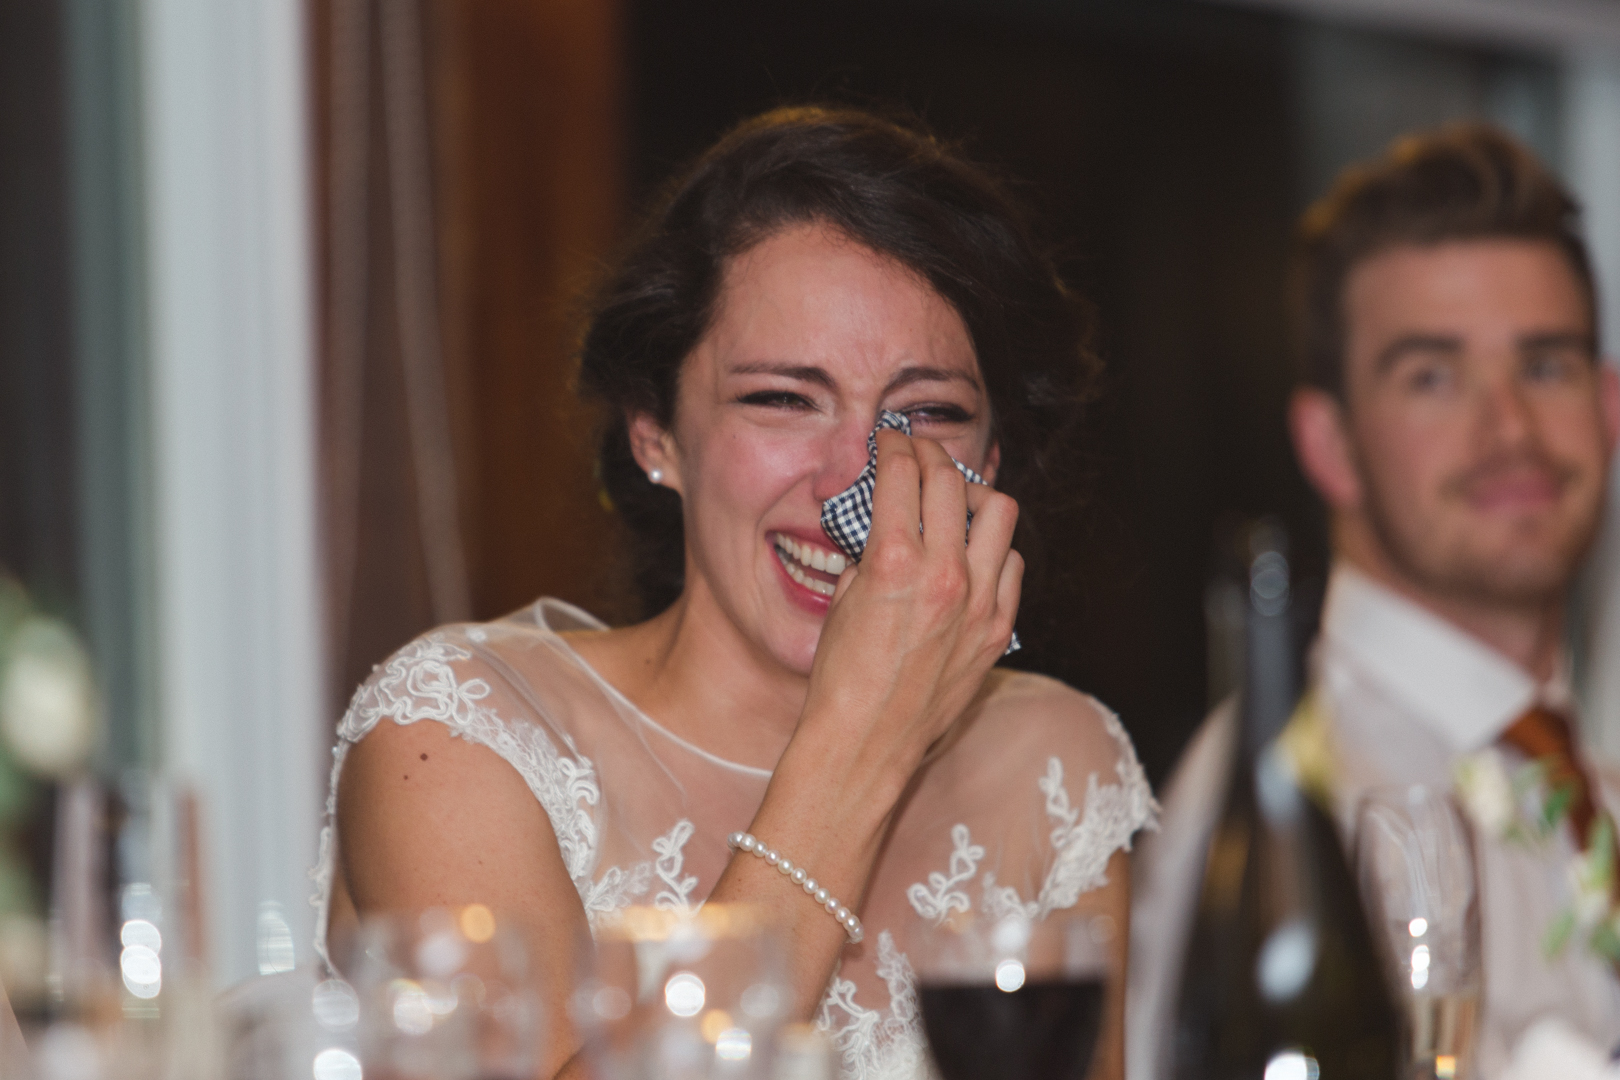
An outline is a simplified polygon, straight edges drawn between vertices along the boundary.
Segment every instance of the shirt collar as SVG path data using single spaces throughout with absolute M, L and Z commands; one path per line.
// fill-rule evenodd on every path
M 1332 571 L 1322 619 L 1322 635 L 1331 652 L 1339 652 L 1413 710 L 1420 721 L 1461 753 L 1488 745 L 1529 706 L 1538 701 L 1557 706 L 1569 701 L 1567 676 L 1560 674 L 1543 687 L 1511 660 L 1459 628 L 1340 560 Z

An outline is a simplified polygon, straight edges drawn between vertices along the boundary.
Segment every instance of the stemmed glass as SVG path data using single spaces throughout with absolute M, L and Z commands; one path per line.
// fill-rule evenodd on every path
M 32 1067 L 41 1077 L 118 1075 L 129 1080 L 217 1075 L 220 1050 L 204 936 L 204 849 L 197 798 L 184 786 L 135 771 L 115 783 L 86 778 L 63 784 L 58 791 L 53 843 L 48 994 L 20 1017 L 32 1052 Z
M 539 1001 L 529 982 L 526 951 L 521 937 L 481 903 L 458 908 L 368 917 L 360 923 L 350 961 L 344 965 L 360 1004 L 359 1040 L 364 1076 L 391 1080 L 516 1080 L 532 1076 L 538 1066 L 541 1032 Z
M 956 911 L 939 923 L 926 923 L 910 937 L 909 955 L 918 975 L 922 1016 L 933 1060 L 945 1080 L 1079 1080 L 1089 1073 L 1102 1026 L 1111 971 L 1110 921 L 1062 911 L 1040 920 L 1017 910 L 999 916 Z
M 1359 805 L 1357 828 L 1357 859 L 1363 895 L 1399 1000 L 1404 1001 L 1408 1076 L 1425 1080 L 1465 1080 L 1472 1077 L 1476 1018 L 1482 985 L 1482 972 L 1477 880 L 1471 835 L 1460 812 L 1448 794 L 1421 786 L 1374 789 Z
M 627 908 L 598 925 L 594 943 L 582 947 L 585 969 L 571 1004 L 571 1015 L 581 1031 L 598 1074 L 610 1080 L 655 1077 L 665 1080 L 771 1077 L 790 1000 L 780 943 L 763 910 L 745 905 L 707 904 L 691 913 L 644 907 Z

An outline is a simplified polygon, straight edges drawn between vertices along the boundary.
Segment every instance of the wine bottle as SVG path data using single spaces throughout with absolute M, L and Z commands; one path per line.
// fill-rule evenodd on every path
M 1264 523 L 1248 533 L 1244 677 L 1224 808 L 1210 839 L 1199 900 L 1184 959 L 1174 1034 L 1172 1075 L 1179 1080 L 1387 1080 L 1396 1075 L 1398 1023 L 1352 874 L 1329 813 L 1303 788 L 1279 738 L 1299 703 L 1299 656 L 1292 633 L 1290 572 L 1285 536 L 1277 525 Z

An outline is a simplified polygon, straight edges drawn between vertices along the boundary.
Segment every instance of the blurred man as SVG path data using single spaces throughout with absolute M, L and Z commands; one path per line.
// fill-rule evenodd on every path
M 1620 984 L 1614 968 L 1576 939 L 1555 959 L 1543 955 L 1542 936 L 1570 903 L 1568 866 L 1585 845 L 1592 805 L 1620 806 L 1594 777 L 1573 731 L 1564 630 L 1568 589 L 1599 525 L 1620 412 L 1620 386 L 1598 356 L 1593 277 L 1570 197 L 1534 156 L 1494 128 L 1471 126 L 1401 141 L 1382 159 L 1348 172 L 1302 221 L 1296 250 L 1304 368 L 1288 417 L 1298 461 L 1330 512 L 1333 568 L 1312 664 L 1313 714 L 1322 718 L 1334 810 L 1347 837 L 1359 798 L 1373 786 L 1416 783 L 1449 788 L 1461 757 L 1492 747 L 1508 771 L 1541 759 L 1574 794 L 1566 820 L 1544 846 L 1480 837 L 1479 848 L 1485 987 L 1479 1060 L 1486 1077 L 1499 1073 L 1520 1034 L 1539 1018 L 1556 1015 L 1605 1051 L 1620 1042 Z M 1129 1047 L 1132 1080 L 1160 1077 L 1167 1072 L 1181 954 L 1196 901 L 1207 840 L 1220 807 L 1235 722 L 1228 705 L 1200 729 L 1167 788 L 1161 833 L 1144 846 L 1135 873 Z

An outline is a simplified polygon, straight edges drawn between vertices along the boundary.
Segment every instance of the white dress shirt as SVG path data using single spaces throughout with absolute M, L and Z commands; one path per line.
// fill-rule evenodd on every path
M 1510 660 L 1462 630 L 1341 562 L 1333 570 L 1313 662 L 1313 684 L 1328 718 L 1336 813 L 1343 837 L 1351 838 L 1356 807 L 1368 789 L 1394 783 L 1450 787 L 1458 758 L 1489 746 L 1533 703 L 1569 709 L 1568 679 L 1562 676 L 1542 685 Z M 1570 901 L 1565 869 L 1575 851 L 1565 828 L 1536 848 L 1478 838 L 1485 986 L 1478 1062 L 1483 1077 L 1499 1075 L 1518 1036 L 1539 1018 L 1555 1014 L 1604 1049 L 1620 1044 L 1620 982 L 1612 965 L 1589 954 L 1579 941 L 1551 960 L 1541 952 L 1542 933 Z M 1162 800 L 1161 832 L 1142 843 L 1135 861 L 1127 1029 L 1129 1080 L 1157 1080 L 1168 1073 L 1181 956 L 1196 902 L 1208 837 L 1221 810 L 1236 720 L 1228 703 L 1213 711 L 1184 754 Z M 1602 770 L 1596 770 L 1605 807 L 1616 807 L 1616 787 Z

